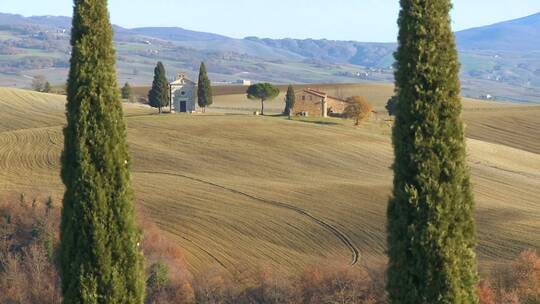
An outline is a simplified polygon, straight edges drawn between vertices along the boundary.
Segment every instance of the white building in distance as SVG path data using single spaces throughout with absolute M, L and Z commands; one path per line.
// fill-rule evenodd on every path
M 171 101 L 170 105 L 170 109 L 171 113 L 176 112 L 186 112 L 191 113 L 197 111 L 196 92 L 196 83 L 190 80 L 186 77 L 185 73 L 178 73 L 176 79 L 169 84 L 170 99 Z
M 238 80 L 234 83 L 239 84 L 245 86 L 249 86 L 251 85 L 251 81 L 250 80 L 240 79 Z

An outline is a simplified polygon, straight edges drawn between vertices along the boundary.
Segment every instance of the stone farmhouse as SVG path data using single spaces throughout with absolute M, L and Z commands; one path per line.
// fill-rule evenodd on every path
M 176 112 L 187 112 L 189 113 L 196 112 L 198 107 L 196 100 L 196 83 L 188 79 L 184 73 L 178 73 L 176 79 L 169 84 L 170 100 L 172 101 L 170 104 L 170 109 L 171 113 Z
M 295 97 L 296 99 L 294 109 L 294 115 L 317 117 L 327 117 L 333 115 L 339 115 L 343 113 L 348 103 L 344 100 L 330 96 L 326 93 L 313 89 L 308 88 L 303 90 L 295 92 Z

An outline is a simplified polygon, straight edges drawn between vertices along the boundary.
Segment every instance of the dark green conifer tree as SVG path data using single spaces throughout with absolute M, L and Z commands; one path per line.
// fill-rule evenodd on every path
M 142 303 L 144 296 L 144 278 L 143 259 L 139 244 L 141 237 L 134 220 L 133 198 L 130 183 L 130 161 L 126 139 L 126 128 L 117 84 L 115 66 L 115 52 L 113 46 L 113 33 L 109 18 L 106 0 L 75 0 L 71 40 L 72 54 L 67 93 L 67 125 L 64 130 L 65 142 L 62 157 L 62 179 L 66 189 L 64 196 L 61 224 L 60 268 L 64 303 Z
M 121 89 L 121 96 L 124 100 L 125 99 L 131 100 L 133 96 L 133 90 L 131 86 L 130 86 L 128 82 L 126 82 L 124 86 Z
M 200 66 L 200 70 L 199 74 L 197 95 L 198 103 L 205 113 L 206 107 L 210 106 L 213 102 L 213 95 L 212 90 L 211 83 L 207 75 L 207 69 L 203 61 Z
M 394 96 L 392 96 L 387 102 L 386 106 L 385 107 L 388 113 L 388 115 L 393 116 L 395 116 L 395 114 L 397 106 L 397 98 Z
M 149 101 L 149 105 L 153 107 L 158 108 L 159 113 L 161 113 L 162 107 L 168 106 L 170 97 L 169 94 L 169 84 L 166 77 L 166 72 L 164 66 L 162 62 L 158 62 L 154 70 L 154 77 L 151 90 L 150 89 L 148 97 Z
M 52 89 L 52 87 L 50 83 L 51 82 L 46 81 L 44 86 L 43 91 L 45 93 L 50 93 Z
M 289 85 L 288 88 L 285 99 L 285 105 L 284 114 L 289 116 L 289 120 L 291 118 L 292 112 L 294 108 L 295 102 L 295 94 L 294 89 L 292 85 Z
M 451 29 L 449 13 L 452 6 L 449 0 L 401 0 L 401 10 L 399 18 L 399 45 L 396 54 L 396 91 L 397 105 L 393 139 L 395 153 L 393 198 L 389 201 L 387 220 L 389 266 L 387 276 L 387 289 L 390 303 L 413 304 L 453 303 L 472 304 L 478 302 L 476 291 L 477 276 L 475 258 L 475 230 L 473 216 L 474 206 L 466 157 L 464 127 L 462 123 L 458 59 L 454 36 Z

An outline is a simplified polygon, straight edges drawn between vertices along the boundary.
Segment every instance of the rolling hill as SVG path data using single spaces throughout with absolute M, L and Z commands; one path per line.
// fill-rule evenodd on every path
M 392 174 L 390 168 L 393 156 L 390 140 L 390 123 L 384 115 L 360 128 L 353 127 L 349 121 L 332 119 L 323 121 L 303 120 L 290 121 L 280 117 L 261 117 L 246 115 L 245 100 L 235 100 L 234 95 L 214 102 L 221 110 L 212 110 L 205 115 L 154 115 L 146 108 L 126 105 L 129 144 L 133 160 L 132 176 L 137 203 L 171 240 L 183 246 L 190 269 L 195 273 L 214 268 L 246 272 L 265 265 L 285 271 L 302 268 L 317 263 L 375 265 L 384 262 L 385 234 L 385 209 L 391 188 Z M 471 167 L 477 205 L 478 252 L 482 271 L 486 271 L 495 264 L 513 259 L 521 250 L 540 245 L 540 205 L 540 148 L 538 141 L 540 126 L 540 107 L 489 103 L 466 100 L 464 116 L 468 126 L 469 163 Z M 0 133 L 0 197 L 25 193 L 27 197 L 46 197 L 50 195 L 59 203 L 63 189 L 59 176 L 59 156 L 62 148 L 63 98 L 13 89 L 0 89 L 0 107 L 13 109 L 0 112 L 0 119 L 3 123 Z M 381 93 L 372 95 L 376 103 L 384 101 L 393 89 L 389 86 Z M 359 87 L 366 92 L 370 87 Z M 42 112 L 36 121 L 32 118 Z M 275 110 L 283 107 L 275 104 Z
M 215 34 L 202 32 L 192 31 L 181 28 L 175 27 L 147 27 L 143 28 L 136 28 L 131 31 L 144 36 L 159 38 L 164 40 L 173 41 L 227 41 L 232 39 L 230 38 Z
M 456 34 L 459 49 L 470 50 L 506 51 L 513 52 L 523 52 L 540 51 L 540 13 L 518 19 L 499 23 L 487 26 L 465 30 Z
M 377 43 L 306 39 L 268 39 L 253 37 L 236 39 L 216 34 L 192 31 L 181 28 L 161 27 L 127 29 L 115 25 L 115 39 L 118 57 L 118 74 L 121 81 L 128 81 L 133 84 L 146 84 L 151 82 L 154 64 L 159 60 L 164 61 L 171 77 L 178 70 L 186 71 L 193 79 L 197 75 L 199 63 L 204 60 L 209 68 L 211 79 L 215 82 L 229 82 L 240 79 L 281 83 L 316 83 L 389 82 L 393 80 L 393 53 L 396 47 L 395 43 Z M 493 95 L 495 99 L 534 102 L 540 101 L 540 14 L 456 33 L 462 66 L 461 76 L 464 96 L 476 98 L 482 95 Z M 53 83 L 64 84 L 69 64 L 69 38 L 70 18 L 45 16 L 27 17 L 0 13 L 0 86 L 29 86 L 33 76 L 44 73 Z

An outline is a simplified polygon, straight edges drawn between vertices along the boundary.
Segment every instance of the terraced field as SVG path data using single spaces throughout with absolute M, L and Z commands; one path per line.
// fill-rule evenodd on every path
M 315 263 L 339 263 L 347 265 L 372 265 L 384 262 L 385 226 L 385 211 L 392 180 L 390 167 L 393 156 L 389 137 L 390 127 L 384 117 L 356 129 L 347 121 L 335 120 L 318 123 L 290 121 L 280 117 L 256 117 L 248 115 L 228 115 L 216 112 L 203 115 L 144 115 L 148 109 L 128 107 L 129 142 L 134 161 L 133 180 L 137 202 L 169 237 L 183 246 L 189 266 L 195 272 L 216 268 L 248 271 L 264 265 L 288 271 Z M 538 134 L 540 127 L 540 107 L 520 107 L 465 100 L 469 139 L 469 160 L 472 170 L 477 204 L 478 252 L 483 270 L 512 258 L 521 250 L 540 245 L 540 156 Z M 0 196 L 24 192 L 28 197 L 53 195 L 58 203 L 63 190 L 59 177 L 59 156 L 62 146 L 62 98 L 13 90 L 2 90 L 0 96 L 0 110 L 8 103 L 15 109 L 9 116 L 0 111 L 0 119 L 7 127 L 0 134 Z M 51 102 L 41 112 L 49 114 L 35 122 L 29 118 L 34 102 L 41 104 L 40 100 Z

